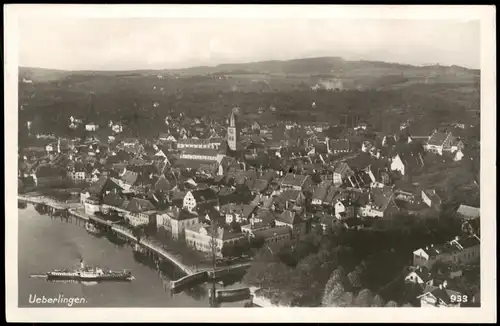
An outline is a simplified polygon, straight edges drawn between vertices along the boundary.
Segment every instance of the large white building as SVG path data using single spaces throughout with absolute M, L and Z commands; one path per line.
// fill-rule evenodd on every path
M 218 149 L 222 143 L 223 142 L 222 138 L 216 137 L 210 137 L 212 138 L 203 139 L 191 138 L 179 139 L 177 142 L 177 148 L 180 149 L 188 148 L 211 149 Z
M 160 228 L 162 227 L 166 230 L 171 233 L 172 238 L 177 240 L 180 239 L 184 239 L 185 232 L 184 232 L 186 228 L 195 224 L 199 221 L 198 215 L 192 213 L 186 210 L 180 209 L 174 206 L 174 208 L 157 214 L 157 227 Z
M 203 226 L 200 222 L 190 226 L 185 229 L 185 238 L 187 245 L 198 251 L 207 253 L 211 253 L 213 247 L 212 236 L 215 241 L 215 253 L 217 257 L 222 257 L 222 250 L 223 246 L 233 244 L 243 240 L 246 237 L 241 233 L 235 233 L 220 227 L 218 228 L 214 235 L 212 235 L 212 227 Z

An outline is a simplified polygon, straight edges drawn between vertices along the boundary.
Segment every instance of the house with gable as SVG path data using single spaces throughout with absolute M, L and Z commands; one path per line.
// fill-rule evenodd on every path
M 181 239 L 185 239 L 185 229 L 198 223 L 199 219 L 198 215 L 188 211 L 187 209 L 180 209 L 177 207 L 172 207 L 167 210 L 158 213 L 157 218 L 157 228 L 163 228 L 168 231 L 173 239 L 177 240 Z
M 135 186 L 138 179 L 139 175 L 137 172 L 125 169 L 124 170 L 120 176 L 119 183 L 120 187 L 127 191 L 131 190 L 131 188 Z
M 197 208 L 203 206 L 210 205 L 214 206 L 217 202 L 217 193 L 210 188 L 205 188 L 203 189 L 197 189 L 189 191 L 186 193 L 183 199 L 183 207 L 186 207 L 191 213 Z
M 314 191 L 312 195 L 311 202 L 312 205 L 323 205 L 323 203 L 326 197 L 327 193 L 329 189 L 333 184 L 333 180 L 326 180 L 314 188 Z
M 464 295 L 458 291 L 452 290 L 447 288 L 446 282 L 444 282 L 438 286 L 427 285 L 424 289 L 422 294 L 417 297 L 420 301 L 420 306 L 426 308 L 433 307 L 437 308 L 446 307 L 459 307 L 463 304 L 462 299 Z
M 142 225 L 152 225 L 156 226 L 156 216 L 157 212 L 155 207 L 150 201 L 138 198 L 132 198 L 129 202 L 126 209 L 128 213 L 125 215 L 125 219 L 133 226 L 136 227 Z
M 406 176 L 419 171 L 423 168 L 425 164 L 421 153 L 415 153 L 411 151 L 407 151 L 405 152 L 401 151 L 395 154 L 390 160 L 391 161 L 390 166 L 391 171 L 398 171 L 402 176 Z
M 222 252 L 222 248 L 227 245 L 231 245 L 242 241 L 245 237 L 241 232 L 232 232 L 231 230 L 221 227 L 214 228 L 213 226 L 206 226 L 201 223 L 196 223 L 185 228 L 185 240 L 188 246 L 198 251 L 210 254 L 212 253 L 213 247 L 212 236 L 215 241 L 215 253 L 216 257 L 221 258 L 223 257 Z
M 359 214 L 363 217 L 367 217 L 389 219 L 400 210 L 395 202 L 393 189 L 390 187 L 383 187 L 381 188 L 372 188 L 368 194 L 368 202 L 363 206 L 359 210 Z
M 432 286 L 433 284 L 434 278 L 427 267 L 423 266 L 412 267 L 409 273 L 405 278 L 405 282 L 407 283 L 411 283 L 419 285 L 423 291 L 427 286 Z
M 312 184 L 312 180 L 311 180 L 310 176 L 291 173 L 287 173 L 281 182 L 281 187 L 284 189 L 290 189 L 302 191 L 304 190 L 308 190 Z
M 441 199 L 434 189 L 425 189 L 421 191 L 421 197 L 423 202 L 429 207 L 433 208 L 438 211 L 441 209 L 442 201 Z
M 470 219 L 479 218 L 480 216 L 480 208 L 470 206 L 461 204 L 463 205 L 460 205 L 458 209 L 457 208 L 457 213 L 461 218 L 466 219 Z
M 480 256 L 480 240 L 478 236 L 474 234 L 475 235 L 470 235 L 461 237 L 457 237 L 443 244 L 426 246 L 425 248 L 419 248 L 413 252 L 413 266 L 423 266 L 430 268 L 438 261 L 448 262 L 454 264 L 469 264 L 478 261 Z
M 429 138 L 424 146 L 424 148 L 426 151 L 441 155 L 443 155 L 443 152 L 447 150 L 451 150 L 451 146 L 453 139 L 452 134 L 450 133 L 435 131 Z
M 343 162 L 339 162 L 335 164 L 333 174 L 333 181 L 336 186 L 339 186 L 345 183 L 349 177 L 350 177 L 355 174 L 354 173 L 347 163 Z
M 306 229 L 306 224 L 304 219 L 300 216 L 301 214 L 295 211 L 291 210 L 284 210 L 281 214 L 277 215 L 275 221 L 276 226 L 285 226 L 289 227 L 292 231 L 293 236 L 301 235 L 305 233 Z

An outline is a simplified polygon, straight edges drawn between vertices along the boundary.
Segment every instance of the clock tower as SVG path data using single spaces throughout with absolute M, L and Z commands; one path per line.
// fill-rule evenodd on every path
M 230 118 L 229 125 L 227 129 L 227 139 L 229 148 L 233 151 L 236 151 L 239 138 L 239 131 L 237 125 L 236 115 L 234 111 L 233 111 Z

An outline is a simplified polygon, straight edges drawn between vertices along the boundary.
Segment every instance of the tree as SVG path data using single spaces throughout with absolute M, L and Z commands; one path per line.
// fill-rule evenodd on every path
M 241 227 L 239 223 L 234 220 L 230 223 L 231 230 L 236 233 L 241 233 Z
M 385 303 L 382 297 L 378 294 L 373 297 L 371 306 L 374 307 L 382 307 L 386 304 Z
M 337 299 L 336 304 L 335 306 L 340 307 L 350 307 L 353 305 L 354 297 L 353 293 L 351 292 L 346 292 Z
M 325 306 L 340 306 L 341 298 L 344 296 L 345 292 L 344 286 L 339 282 L 338 282 L 333 285 L 333 286 L 332 290 L 323 297 L 322 301 L 322 305 Z
M 354 305 L 360 307 L 370 307 L 372 304 L 373 297 L 374 297 L 372 292 L 368 289 L 362 289 L 355 298 L 354 301 Z
M 352 287 L 352 288 L 356 289 L 361 287 L 362 286 L 361 279 L 361 273 L 360 271 L 355 269 L 356 270 L 351 271 L 347 276 Z
M 251 248 L 255 248 L 258 249 L 262 248 L 265 242 L 265 239 L 262 237 L 254 237 L 249 240 L 249 244 Z
M 386 302 L 388 303 L 384 306 L 387 307 L 398 307 L 398 306 L 396 302 L 391 300 L 392 301 Z
M 328 306 L 340 296 L 344 293 L 344 289 L 343 282 L 342 278 L 343 278 L 345 272 L 342 267 L 339 267 L 333 271 L 328 281 L 325 286 L 322 302 L 323 306 Z

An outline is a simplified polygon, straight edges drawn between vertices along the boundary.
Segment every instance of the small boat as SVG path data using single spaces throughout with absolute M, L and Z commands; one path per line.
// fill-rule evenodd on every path
M 247 299 L 251 297 L 249 288 L 244 287 L 246 288 L 224 289 L 220 289 L 216 290 L 215 295 L 215 300 L 220 303 L 225 302 L 233 302 L 242 301 Z M 212 291 L 211 289 L 208 291 L 209 297 L 211 300 L 213 297 Z
M 46 274 L 48 280 L 66 280 L 91 281 L 132 281 L 134 278 L 129 270 L 118 271 L 106 270 L 106 271 L 98 267 L 86 267 L 82 260 L 80 263 L 80 268 L 73 270 L 55 270 Z
M 86 222 L 85 225 L 85 227 L 88 233 L 98 236 L 103 234 L 103 231 L 99 229 L 99 228 L 95 226 L 95 224 L 90 222 Z

